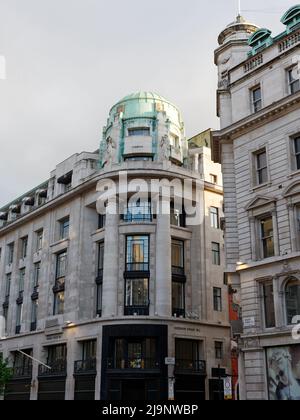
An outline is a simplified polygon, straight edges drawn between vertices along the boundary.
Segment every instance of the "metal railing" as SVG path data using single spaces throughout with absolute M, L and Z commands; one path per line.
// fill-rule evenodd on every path
M 39 376 L 53 376 L 51 377 L 58 376 L 65 376 L 67 372 L 67 361 L 65 360 L 58 360 L 54 362 L 47 362 L 47 365 L 52 369 L 47 368 L 46 366 L 42 365 L 39 366 Z
M 90 359 L 75 361 L 74 364 L 74 373 L 77 374 L 84 374 L 91 373 L 96 374 L 96 361 L 95 357 Z
M 159 370 L 161 366 L 160 362 L 155 359 L 151 358 L 129 358 L 125 359 L 118 359 L 116 360 L 112 359 L 108 359 L 108 361 L 107 365 L 108 369 L 123 370 Z
M 206 361 L 202 360 L 182 359 L 176 359 L 175 370 L 178 373 L 182 372 L 197 373 L 204 375 L 206 375 Z
M 149 263 L 145 263 L 141 262 L 142 263 L 127 263 L 126 266 L 126 271 L 129 272 L 148 272 L 149 270 Z
M 21 366 L 17 366 L 13 367 L 12 372 L 12 377 L 17 379 L 20 378 L 31 378 L 32 376 L 32 362 L 30 361 L 27 363 L 25 363 Z

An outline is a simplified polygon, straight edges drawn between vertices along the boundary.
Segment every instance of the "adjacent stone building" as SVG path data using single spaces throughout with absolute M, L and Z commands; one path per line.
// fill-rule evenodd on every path
M 222 382 L 218 382 L 219 368 L 230 375 L 230 326 L 228 322 L 227 288 L 224 282 L 224 246 L 221 226 L 223 198 L 221 166 L 211 160 L 211 131 L 204 133 L 209 142 L 186 142 L 181 114 L 178 109 L 168 101 L 154 93 L 140 92 L 123 99 L 111 109 L 99 150 L 93 153 L 85 152 L 72 156 L 57 166 L 47 181 L 1 209 L 0 216 L 0 284 L 1 314 L 6 321 L 0 350 L 13 366 L 14 376 L 6 391 L 6 399 L 52 399 L 155 400 L 173 398 L 177 400 L 223 398 Z M 161 182 L 165 185 L 174 180 L 191 182 L 191 191 L 198 194 L 201 212 L 194 217 L 178 204 L 183 197 L 178 192 L 168 201 L 161 188 L 149 196 L 146 188 L 153 182 Z M 100 187 L 105 181 L 117 187 L 117 211 L 111 211 L 111 200 L 106 201 L 106 214 L 97 211 L 98 199 L 108 192 Z M 137 185 L 141 186 L 142 198 L 131 200 Z M 154 210 L 162 201 L 169 211 L 165 213 Z
M 285 28 L 282 34 L 273 37 L 270 30 L 258 28 L 240 16 L 219 35 L 219 46 L 215 53 L 215 62 L 218 67 L 219 82 L 217 107 L 222 129 L 214 135 L 214 159 L 223 165 L 226 227 L 225 241 L 226 245 L 227 275 L 236 310 L 242 310 L 243 332 L 236 321 L 233 326 L 233 336 L 240 341 L 240 393 L 242 399 L 259 400 L 278 400 L 283 399 L 300 400 L 300 342 L 292 331 L 300 316 L 300 128 L 300 59 L 300 6 L 296 5 L 286 12 L 281 20 Z

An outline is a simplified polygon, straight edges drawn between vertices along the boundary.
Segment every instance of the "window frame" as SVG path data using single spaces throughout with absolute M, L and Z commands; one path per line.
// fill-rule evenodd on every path
M 255 114 L 261 111 L 263 107 L 263 102 L 262 87 L 260 83 L 258 86 L 257 84 L 254 88 L 250 89 L 251 101 L 252 108 L 252 112 Z M 255 98 L 255 93 L 259 91 L 260 93 L 260 98 L 258 99 Z
M 211 228 L 218 229 L 220 229 L 220 211 L 218 207 L 211 206 L 210 209 L 210 216 Z M 215 212 L 212 211 L 215 210 Z
M 62 240 L 66 240 L 69 238 L 70 230 L 70 217 L 68 216 L 59 221 L 59 239 Z
M 276 257 L 275 240 L 274 225 L 273 218 L 271 214 L 267 214 L 267 215 L 257 218 L 259 231 L 259 239 L 260 247 L 259 245 L 260 255 L 261 259 L 264 260 L 270 258 Z M 263 226 L 263 224 L 268 220 L 270 220 L 272 224 L 272 235 L 264 235 Z M 267 243 L 267 241 L 272 238 L 273 254 L 271 255 L 267 255 L 266 252 L 268 248 Z
M 125 263 L 125 271 L 128 272 L 149 272 L 150 264 L 150 235 L 145 234 L 147 235 L 140 234 L 134 235 L 126 235 L 125 243 L 126 248 Z M 137 262 L 133 262 L 133 258 L 130 259 L 130 253 L 132 256 L 133 252 L 132 245 L 130 252 L 129 251 L 129 240 L 133 244 L 136 239 L 139 238 L 143 240 L 143 248 L 144 260 L 142 261 Z M 143 269 L 131 269 L 135 267 L 133 266 L 141 266 L 139 267 Z M 147 245 L 144 244 L 146 243 Z
M 221 244 L 217 242 L 213 242 L 211 243 L 212 261 L 212 265 L 217 266 L 221 266 Z M 214 249 L 214 245 L 218 245 L 217 246 L 218 249 Z
M 219 313 L 223 312 L 223 297 L 222 288 L 218 287 L 213 287 L 213 306 L 214 312 L 219 312 Z
M 287 73 L 288 85 L 289 94 L 292 95 L 298 93 L 300 90 L 300 79 L 293 79 L 293 74 L 294 69 L 297 69 L 297 65 L 295 65 L 287 69 Z M 298 86 L 298 88 L 294 89 L 294 85 Z

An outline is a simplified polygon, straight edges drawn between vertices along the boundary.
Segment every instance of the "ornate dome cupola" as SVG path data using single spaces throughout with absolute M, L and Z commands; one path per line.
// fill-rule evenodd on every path
M 100 165 L 104 167 L 130 160 L 146 160 L 163 161 L 170 160 L 179 165 L 183 165 L 184 161 L 187 156 L 187 142 L 184 135 L 184 124 L 180 112 L 177 107 L 163 97 L 151 92 L 138 92 L 125 97 L 112 107 L 107 123 L 103 130 L 103 137 L 100 147 Z
M 282 23 L 287 26 L 287 34 L 288 34 L 293 31 L 300 28 L 300 5 L 296 5 L 292 7 L 284 14 L 284 15 L 281 20 Z

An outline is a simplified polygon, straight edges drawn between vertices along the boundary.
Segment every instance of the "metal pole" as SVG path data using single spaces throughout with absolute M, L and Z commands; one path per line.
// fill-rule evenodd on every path
M 43 366 L 50 370 L 52 369 L 51 367 L 45 364 L 37 359 L 36 359 L 32 357 L 20 350 L 16 350 L 20 353 L 26 357 L 32 360 L 33 361 L 38 363 L 38 364 Z

